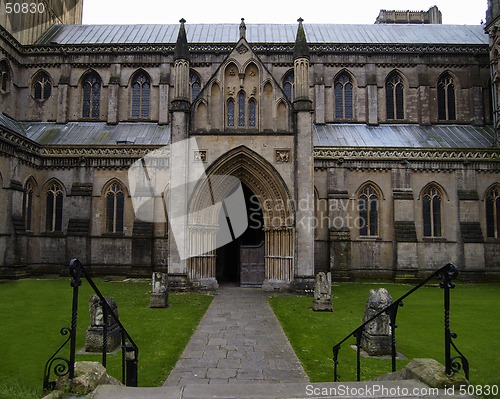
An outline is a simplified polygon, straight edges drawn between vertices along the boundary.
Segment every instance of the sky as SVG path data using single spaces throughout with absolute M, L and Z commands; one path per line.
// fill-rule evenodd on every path
M 304 23 L 373 24 L 381 9 L 392 10 L 427 10 L 436 4 L 443 15 L 443 24 L 478 25 L 484 20 L 487 7 L 487 0 L 468 0 L 468 2 L 457 0 L 309 0 L 303 8 L 297 6 L 298 1 L 282 2 L 275 0 L 253 0 L 249 1 L 227 0 L 139 0 L 84 0 L 83 24 L 167 24 L 178 23 L 181 18 L 187 19 L 187 23 L 239 23 L 243 17 L 246 23 L 295 23 L 299 17 L 304 18 Z

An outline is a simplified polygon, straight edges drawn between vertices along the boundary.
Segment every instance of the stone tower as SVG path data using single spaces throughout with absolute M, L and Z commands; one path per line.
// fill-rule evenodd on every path
M 295 116 L 295 177 L 296 187 L 295 191 L 296 209 L 296 234 L 297 272 L 298 276 L 314 276 L 314 181 L 312 130 L 312 120 L 313 108 L 309 93 L 309 50 L 302 18 L 298 18 L 299 23 L 294 50 L 294 84 L 295 92 L 293 105 Z

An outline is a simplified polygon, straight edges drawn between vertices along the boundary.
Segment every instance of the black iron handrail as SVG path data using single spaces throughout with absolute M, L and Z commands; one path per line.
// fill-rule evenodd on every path
M 111 316 L 118 326 L 121 338 L 122 360 L 122 382 L 128 386 L 138 386 L 137 370 L 138 362 L 138 348 L 107 301 L 81 263 L 78 259 L 72 259 L 69 263 L 69 272 L 72 278 L 70 284 L 73 289 L 72 310 L 71 327 L 65 327 L 60 330 L 60 335 L 69 335 L 63 343 L 49 359 L 45 365 L 43 387 L 46 391 L 55 387 L 55 381 L 50 381 L 51 369 L 58 378 L 67 375 L 69 384 L 74 379 L 75 371 L 76 338 L 78 311 L 78 300 L 79 288 L 82 283 L 81 278 L 84 277 L 100 300 L 103 311 L 103 330 L 102 363 L 106 368 L 107 358 L 107 337 L 108 333 L 107 329 L 109 316 Z M 69 359 L 59 356 L 59 352 L 64 348 L 69 341 L 70 344 Z
M 466 379 L 469 380 L 469 364 L 467 359 L 458 349 L 452 340 L 458 336 L 450 331 L 450 289 L 456 286 L 451 280 L 459 275 L 459 270 L 457 266 L 451 263 L 449 263 L 433 273 L 405 294 L 364 322 L 333 347 L 334 381 L 338 381 L 338 356 L 341 345 L 351 337 L 355 336 L 357 351 L 357 381 L 360 381 L 360 361 L 361 339 L 365 326 L 383 314 L 389 315 L 391 330 L 391 350 L 392 372 L 396 372 L 396 360 L 397 356 L 395 330 L 397 326 L 396 321 L 398 308 L 403 305 L 403 300 L 412 294 L 431 280 L 436 277 L 441 280 L 440 287 L 444 289 L 444 323 L 445 345 L 445 373 L 449 376 L 463 369 Z M 451 357 L 451 347 L 457 352 L 458 356 Z

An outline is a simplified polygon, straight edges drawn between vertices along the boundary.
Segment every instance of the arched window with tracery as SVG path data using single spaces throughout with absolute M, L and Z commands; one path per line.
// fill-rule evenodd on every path
M 33 213 L 34 191 L 34 183 L 29 179 L 24 188 L 23 195 L 23 218 L 24 224 L 26 231 L 33 231 Z
M 245 125 L 245 111 L 246 105 L 245 101 L 246 97 L 244 92 L 240 91 L 238 94 L 238 126 L 240 127 L 244 127 Z
M 8 63 L 5 61 L 1 61 L 0 64 L 0 90 L 5 93 L 9 91 L 10 81 L 10 69 Z
M 46 222 L 45 226 L 47 232 L 62 232 L 63 203 L 63 199 L 64 195 L 61 185 L 57 182 L 53 182 L 49 184 L 45 193 L 46 195 Z
M 51 95 L 52 89 L 52 82 L 49 75 L 43 71 L 39 71 L 34 77 L 32 85 L 32 93 L 33 97 L 37 100 L 43 101 L 48 99 Z
M 358 198 L 360 236 L 373 237 L 379 235 L 379 196 L 374 188 L 371 184 L 367 184 L 361 191 Z
M 353 86 L 352 81 L 350 75 L 344 72 L 338 76 L 335 80 L 334 84 L 335 102 L 335 119 L 353 119 Z
M 286 96 L 289 101 L 291 102 L 293 101 L 294 93 L 294 70 L 290 71 L 286 74 L 285 75 L 283 79 L 283 89 Z
M 442 194 L 439 188 L 434 185 L 431 185 L 426 188 L 422 194 L 423 227 L 423 233 L 424 237 L 434 238 L 435 237 L 442 237 Z
M 235 106 L 234 101 L 231 97 L 227 102 L 227 125 L 230 127 L 234 127 L 235 125 Z
M 438 110 L 438 119 L 441 121 L 451 121 L 456 120 L 456 112 L 455 108 L 456 104 L 455 97 L 455 87 L 453 78 L 448 74 L 444 74 L 439 80 L 437 86 Z
M 192 71 L 190 71 L 189 81 L 190 101 L 193 102 L 198 96 L 201 90 L 201 80 L 198 74 Z
M 83 83 L 82 116 L 85 118 L 99 118 L 100 114 L 100 105 L 101 83 L 101 78 L 96 72 L 92 71 L 87 74 L 84 78 Z
M 486 209 L 486 215 L 487 237 L 490 238 L 500 238 L 500 184 L 497 184 L 490 189 L 489 189 L 486 195 L 485 201 Z
M 132 118 L 137 119 L 148 119 L 150 112 L 150 101 L 151 85 L 149 77 L 145 72 L 141 71 L 133 77 L 132 88 L 132 105 L 131 114 Z
M 121 184 L 117 182 L 113 182 L 107 189 L 105 194 L 106 202 L 106 232 L 111 233 L 123 233 L 124 229 L 124 218 L 125 196 L 123 188 Z
M 404 110 L 404 85 L 403 80 L 400 74 L 396 72 L 394 72 L 389 75 L 387 79 L 385 88 L 386 94 L 386 104 L 387 120 L 400 120 L 404 119 L 405 115 Z
M 253 98 L 252 97 L 249 101 L 249 126 L 252 127 L 256 127 L 257 111 L 257 103 L 255 99 Z

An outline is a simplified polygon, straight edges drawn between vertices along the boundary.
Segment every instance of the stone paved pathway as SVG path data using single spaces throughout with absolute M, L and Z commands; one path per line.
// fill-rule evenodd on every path
M 214 299 L 176 365 L 165 382 L 163 386 L 184 386 L 190 384 L 266 383 L 292 382 L 297 383 L 309 381 L 305 372 L 267 301 L 269 294 L 259 289 L 222 286 L 216 293 Z

